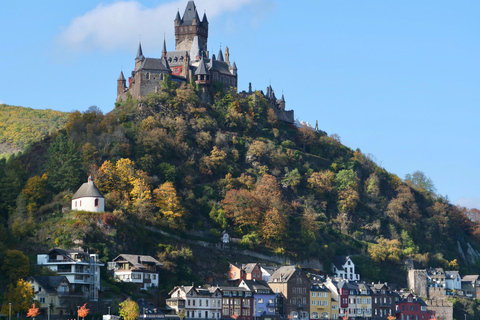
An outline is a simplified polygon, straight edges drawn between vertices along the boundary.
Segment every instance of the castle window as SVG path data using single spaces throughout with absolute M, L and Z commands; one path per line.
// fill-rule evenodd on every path
M 172 60 L 171 56 L 170 58 L 169 56 L 168 61 L 171 62 Z
M 176 57 L 174 57 L 174 61 L 177 62 L 178 60 L 178 58 Z
M 184 57 L 182 55 L 180 58 L 180 61 L 183 61 L 184 59 Z
M 150 79 L 150 75 L 147 71 L 146 75 L 146 79 L 149 80 Z

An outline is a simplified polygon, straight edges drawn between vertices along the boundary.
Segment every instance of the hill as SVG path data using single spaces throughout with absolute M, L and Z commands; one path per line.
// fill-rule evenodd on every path
M 0 157 L 5 157 L 24 150 L 30 144 L 41 139 L 47 134 L 55 132 L 64 127 L 68 117 L 68 113 L 51 110 L 41 110 L 29 108 L 19 107 L 2 104 L 0 106 Z
M 420 172 L 414 173 L 405 181 L 388 172 L 359 150 L 352 150 L 341 144 L 339 137 L 309 128 L 296 128 L 278 120 L 271 104 L 259 91 L 251 95 L 232 92 L 215 94 L 207 105 L 201 102 L 194 87 L 185 84 L 179 88 L 167 79 L 159 92 L 139 101 L 129 100 L 117 104 L 113 111 L 105 115 L 94 107 L 83 113 L 77 111 L 70 113 L 64 129 L 32 144 L 22 155 L 0 163 L 0 218 L 8 236 L 0 237 L 0 253 L 14 247 L 32 255 L 55 246 L 66 247 L 82 246 L 100 254 L 102 261 L 107 262 L 121 252 L 153 255 L 165 264 L 167 274 L 161 288 L 170 288 L 176 284 L 202 281 L 200 276 L 213 272 L 219 280 L 226 267 L 228 258 L 219 254 L 209 254 L 210 260 L 195 252 L 201 249 L 194 241 L 217 242 L 224 229 L 240 240 L 236 246 L 294 262 L 314 258 L 322 262 L 324 270 L 329 272 L 332 257 L 352 253 L 364 280 L 406 283 L 405 261 L 419 267 L 431 266 L 458 269 L 465 275 L 478 266 L 478 224 L 468 218 L 469 211 L 451 204 L 433 193 L 434 185 Z M 71 197 L 90 174 L 106 199 L 106 212 L 99 214 L 69 211 Z

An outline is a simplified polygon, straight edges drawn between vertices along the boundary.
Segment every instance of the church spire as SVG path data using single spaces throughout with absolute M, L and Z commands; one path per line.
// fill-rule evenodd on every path
M 165 35 L 164 36 L 164 40 L 162 54 L 162 58 L 166 58 L 167 54 L 166 44 Z
M 141 44 L 139 41 L 139 46 L 137 52 L 136 60 L 138 60 L 142 61 L 144 58 L 142 50 Z

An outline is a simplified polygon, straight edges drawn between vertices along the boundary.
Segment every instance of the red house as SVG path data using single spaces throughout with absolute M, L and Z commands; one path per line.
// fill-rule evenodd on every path
M 229 263 L 229 271 L 228 278 L 230 282 L 236 282 L 240 283 L 243 280 L 262 280 L 262 274 L 261 267 L 257 263 L 239 264 Z
M 410 292 L 405 292 L 401 291 L 398 295 L 398 299 L 396 303 L 396 318 L 403 320 L 422 320 L 433 319 L 435 312 L 427 309 L 426 303 L 420 298 L 416 296 Z
M 246 288 L 242 287 L 219 287 L 222 292 L 222 318 L 233 318 L 236 320 L 253 320 L 254 316 L 254 305 L 253 292 Z

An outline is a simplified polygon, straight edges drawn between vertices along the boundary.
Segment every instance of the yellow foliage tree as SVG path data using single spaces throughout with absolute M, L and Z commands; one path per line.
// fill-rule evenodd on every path
M 4 314 L 9 314 L 9 303 L 12 303 L 11 308 L 12 313 L 21 312 L 27 311 L 33 302 L 34 295 L 31 284 L 20 278 L 16 283 L 16 285 L 12 284 L 8 285 L 7 291 L 4 294 L 4 302 L 2 306 L 1 313 Z
M 388 261 L 396 263 L 400 261 L 402 254 L 401 245 L 400 241 L 395 239 L 389 240 L 382 237 L 378 240 L 378 244 L 373 244 L 368 247 L 368 252 L 373 261 L 379 262 Z
M 157 189 L 153 190 L 154 198 L 154 204 L 158 207 L 161 214 L 172 226 L 184 229 L 184 220 L 185 210 L 181 204 L 181 200 L 178 196 L 175 188 L 171 182 L 167 181 Z

